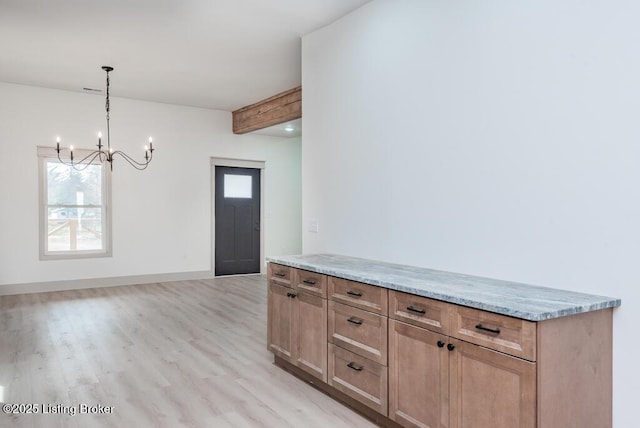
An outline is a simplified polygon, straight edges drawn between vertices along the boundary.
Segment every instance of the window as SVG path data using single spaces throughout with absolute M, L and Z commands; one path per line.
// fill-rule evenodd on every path
M 224 198 L 252 198 L 252 176 L 248 175 L 238 175 L 224 174 Z
M 38 148 L 40 183 L 40 259 L 51 259 L 111 256 L 110 215 L 110 172 L 108 168 L 99 163 L 83 165 L 80 171 L 59 162 L 55 150 L 51 148 Z M 81 150 L 75 149 L 76 159 L 84 156 Z

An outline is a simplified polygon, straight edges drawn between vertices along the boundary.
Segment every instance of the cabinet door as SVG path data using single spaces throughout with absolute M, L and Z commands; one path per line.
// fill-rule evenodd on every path
M 424 329 L 393 320 L 389 320 L 389 417 L 403 426 L 429 428 L 448 427 L 449 409 L 449 352 L 446 347 L 447 337 Z
M 294 364 L 295 364 L 295 354 L 294 325 L 293 321 L 294 315 L 294 300 L 293 296 L 297 294 L 290 288 L 270 282 L 268 292 L 268 349 L 276 355 Z
M 294 319 L 296 320 L 297 352 L 296 364 L 301 368 L 311 374 L 326 382 L 327 380 L 327 300 L 315 295 L 300 291 L 295 299 L 295 314 Z
M 536 382 L 536 364 L 462 341 L 451 339 L 448 341 L 456 347 L 450 352 L 450 417 L 451 427 L 466 428 L 534 428 L 536 424 L 535 400 Z

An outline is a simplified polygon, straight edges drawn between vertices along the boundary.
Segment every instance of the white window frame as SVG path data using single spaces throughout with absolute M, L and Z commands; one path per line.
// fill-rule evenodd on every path
M 111 222 L 112 218 L 111 205 L 111 172 L 107 165 L 103 165 L 102 170 L 102 201 L 103 207 L 102 226 L 103 248 L 99 250 L 80 250 L 48 251 L 48 194 L 46 165 L 48 160 L 55 159 L 57 162 L 58 158 L 55 148 L 49 147 L 37 147 L 38 161 L 39 187 L 39 254 L 40 260 L 56 260 L 89 258 L 108 257 L 112 257 L 112 245 Z M 91 152 L 91 150 L 81 149 L 74 149 L 74 154 L 77 159 L 82 159 Z

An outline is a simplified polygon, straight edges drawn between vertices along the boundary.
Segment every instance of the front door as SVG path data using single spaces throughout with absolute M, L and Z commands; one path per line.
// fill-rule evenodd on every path
M 260 273 L 260 169 L 216 166 L 215 171 L 215 276 L 224 275 L 255 273 Z

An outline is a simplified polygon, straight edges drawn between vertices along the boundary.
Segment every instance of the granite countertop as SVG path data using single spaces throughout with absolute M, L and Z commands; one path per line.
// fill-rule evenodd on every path
M 532 321 L 539 321 L 602 309 L 621 306 L 620 299 L 487 278 L 436 270 L 330 254 L 291 255 L 289 256 L 267 257 L 267 261 L 301 269 L 378 286 L 501 314 Z

